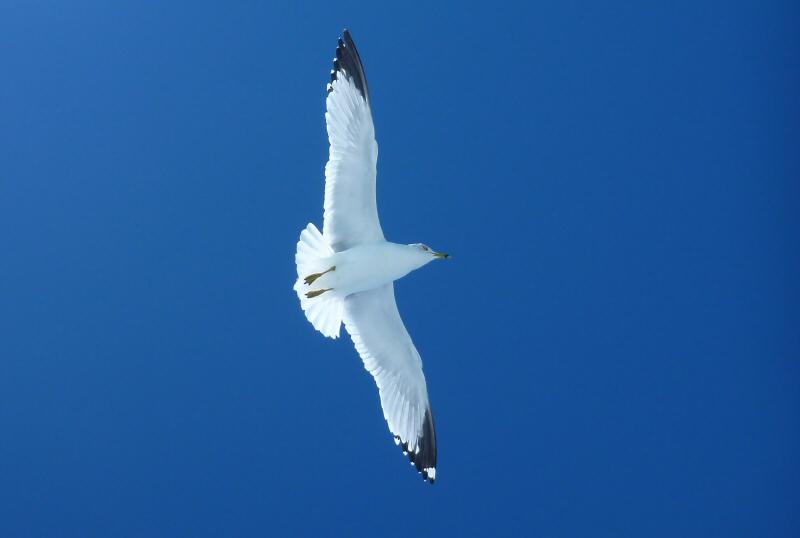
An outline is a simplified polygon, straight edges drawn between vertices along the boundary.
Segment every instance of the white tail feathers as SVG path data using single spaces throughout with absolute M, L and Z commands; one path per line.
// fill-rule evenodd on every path
M 294 287 L 306 316 L 316 330 L 328 337 L 335 338 L 339 336 L 343 313 L 344 301 L 334 290 L 328 291 L 312 298 L 308 298 L 306 294 L 312 291 L 316 291 L 324 286 L 314 286 L 305 284 L 305 278 L 310 275 L 323 272 L 330 268 L 332 264 L 329 258 L 335 254 L 314 224 L 309 223 L 300 235 L 295 258 L 298 277 Z

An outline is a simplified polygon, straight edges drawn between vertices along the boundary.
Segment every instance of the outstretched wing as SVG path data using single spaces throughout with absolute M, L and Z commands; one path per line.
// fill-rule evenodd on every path
M 378 387 L 384 416 L 393 435 L 425 480 L 434 483 L 436 472 L 437 451 L 434 423 L 420 357 L 404 325 L 397 308 L 392 283 L 378 288 L 350 295 L 345 300 L 344 323 L 366 368 L 373 376 Z
M 377 212 L 376 195 L 376 167 L 378 151 L 370 106 L 370 99 L 363 67 L 359 54 L 349 33 L 346 29 L 338 42 L 326 103 L 327 110 L 325 115 L 330 146 L 329 160 L 325 169 L 326 183 L 325 192 L 323 236 L 337 253 L 362 243 L 379 241 L 384 239 Z

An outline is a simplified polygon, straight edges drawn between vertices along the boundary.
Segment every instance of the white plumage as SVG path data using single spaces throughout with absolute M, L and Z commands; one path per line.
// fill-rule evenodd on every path
M 378 151 L 372 117 L 369 93 L 362 63 L 349 32 L 345 30 L 337 48 L 326 103 L 326 121 L 330 147 L 329 160 L 325 168 L 326 177 L 323 233 L 310 223 L 302 232 L 297 246 L 296 261 L 298 278 L 294 286 L 305 314 L 314 327 L 325 336 L 337 338 L 343 321 L 367 370 L 372 374 L 378 387 L 383 413 L 391 432 L 422 476 L 432 483 L 436 477 L 437 450 L 434 425 L 421 359 L 402 321 L 395 302 L 393 281 L 435 259 L 448 257 L 421 244 L 403 245 L 385 241 L 378 217 L 376 198 L 376 168 Z

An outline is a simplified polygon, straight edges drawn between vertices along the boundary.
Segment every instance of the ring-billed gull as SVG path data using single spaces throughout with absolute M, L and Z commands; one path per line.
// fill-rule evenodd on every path
M 311 223 L 301 232 L 295 257 L 298 278 L 294 286 L 306 317 L 317 330 L 327 337 L 337 338 L 343 321 L 367 370 L 372 374 L 378 387 L 383 413 L 393 437 L 426 481 L 433 483 L 436 477 L 437 450 L 434 423 L 420 357 L 402 321 L 395 302 L 393 282 L 432 261 L 450 257 L 421 243 L 406 245 L 386 241 L 379 222 L 376 200 L 376 167 L 378 151 L 371 111 L 371 102 L 363 65 L 350 33 L 346 29 L 339 40 L 327 94 L 325 115 L 330 146 L 329 160 L 325 168 L 325 190 L 323 232 Z

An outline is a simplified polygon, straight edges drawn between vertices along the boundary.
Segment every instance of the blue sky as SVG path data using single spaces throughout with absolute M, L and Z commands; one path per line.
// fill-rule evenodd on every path
M 375 2 L 264 3 L 12 2 L 0 6 L 0 535 L 5 537 L 340 536 L 796 536 L 800 531 L 800 280 L 800 104 L 798 9 L 792 2 L 665 2 L 652 7 L 625 2 L 450 3 L 388 6 Z M 349 26 L 367 65 L 380 151 L 378 196 L 383 229 L 394 242 L 424 242 L 454 255 L 453 262 L 434 264 L 396 284 L 400 310 L 424 360 L 437 425 L 439 461 L 436 486 L 425 485 L 396 449 L 383 421 L 375 388 L 348 339 L 325 340 L 305 321 L 292 291 L 294 242 L 307 221 L 321 224 L 325 159 L 324 92 L 338 33 Z

